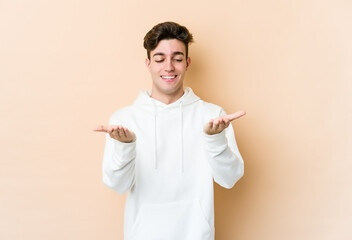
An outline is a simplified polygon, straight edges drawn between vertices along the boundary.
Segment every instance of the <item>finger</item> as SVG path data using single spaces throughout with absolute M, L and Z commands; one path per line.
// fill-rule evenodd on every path
M 214 124 L 214 130 L 219 131 L 219 129 L 222 129 L 224 125 L 223 120 L 221 119 L 217 119 L 216 122 L 216 124 Z
M 224 117 L 220 117 L 215 120 L 216 124 L 217 125 L 224 124 L 228 121 L 230 121 L 226 118 Z
M 221 121 L 218 126 L 218 130 L 222 130 L 225 129 L 225 122 L 223 121 Z
M 120 133 L 122 128 L 122 126 L 118 125 L 116 125 L 112 127 L 113 131 L 117 133 Z
M 117 135 L 120 137 L 122 137 L 124 135 L 122 126 L 116 126 L 115 130 Z
M 211 127 L 213 129 L 217 129 L 217 128 L 219 124 L 219 123 L 218 119 L 215 119 L 212 124 Z
M 127 137 L 126 132 L 124 127 L 122 127 L 119 129 L 119 133 L 121 137 Z
M 114 128 L 113 126 L 109 126 L 108 128 L 107 126 L 107 132 L 111 134 L 113 132 Z
M 124 130 L 126 137 L 133 137 L 134 136 L 134 132 L 130 131 L 128 128 L 124 128 Z
M 98 126 L 96 126 L 91 130 L 99 132 L 102 131 L 102 126 L 100 125 Z
M 110 136 L 111 137 L 117 140 L 118 140 L 119 137 L 120 139 L 119 131 L 117 127 L 112 127 L 110 130 L 109 134 Z
M 135 133 L 126 128 L 126 132 L 125 130 L 126 136 L 127 138 L 131 138 L 133 140 L 137 139 L 136 138 L 135 134 L 133 134 Z
M 227 115 L 226 118 L 230 121 L 232 121 L 241 117 L 245 115 L 247 113 L 244 111 L 238 111 L 238 112 L 231 114 Z
M 217 118 L 213 121 L 214 126 L 215 125 L 218 126 L 222 121 L 221 117 Z
M 112 125 L 111 127 L 110 125 L 108 129 L 110 134 L 114 134 L 114 135 L 118 136 L 119 126 L 117 125 Z
M 214 120 L 213 119 L 209 121 L 206 126 L 211 129 L 212 127 L 213 129 L 214 124 Z
M 223 120 L 224 124 L 224 128 L 227 128 L 230 124 L 231 121 L 229 119 L 225 118 L 223 119 L 224 121 Z
M 124 128 L 124 131 L 125 137 L 132 136 L 132 133 L 126 128 Z
M 106 126 L 102 125 L 100 125 L 96 126 L 94 129 L 93 127 L 93 131 L 100 132 L 107 132 L 107 130 Z

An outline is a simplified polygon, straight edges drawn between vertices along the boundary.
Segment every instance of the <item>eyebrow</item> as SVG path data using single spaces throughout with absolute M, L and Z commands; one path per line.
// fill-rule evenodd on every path
M 163 56 L 167 55 L 161 52 L 158 52 L 152 55 L 154 56 L 151 57 L 159 56 Z M 184 53 L 179 51 L 174 52 L 172 54 L 173 56 L 178 55 L 180 55 L 184 56 Z

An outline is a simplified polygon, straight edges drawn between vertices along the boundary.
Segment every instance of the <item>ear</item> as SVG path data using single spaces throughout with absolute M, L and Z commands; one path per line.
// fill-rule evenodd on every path
M 150 61 L 147 57 L 145 60 L 145 63 L 148 68 L 150 65 Z
M 186 67 L 188 68 L 191 62 L 191 58 L 189 57 L 188 56 L 186 63 Z

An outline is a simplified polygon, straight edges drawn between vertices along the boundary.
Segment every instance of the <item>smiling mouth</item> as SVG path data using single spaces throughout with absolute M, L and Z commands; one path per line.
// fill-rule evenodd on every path
M 174 75 L 172 76 L 161 76 L 162 79 L 166 81 L 173 81 L 177 76 L 178 75 Z

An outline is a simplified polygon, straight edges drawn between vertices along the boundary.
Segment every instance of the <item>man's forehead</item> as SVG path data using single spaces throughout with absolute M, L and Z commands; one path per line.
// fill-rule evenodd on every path
M 176 39 L 169 39 L 167 40 L 162 40 L 160 41 L 155 49 L 151 51 L 151 55 L 153 56 L 158 55 L 165 55 L 163 56 L 170 55 L 172 56 L 177 55 L 185 55 L 185 44 L 182 42 Z
M 153 58 L 155 56 L 165 56 L 169 55 L 173 56 L 180 55 L 184 56 L 185 54 L 183 52 L 179 51 L 173 51 L 175 52 L 168 53 L 160 52 L 156 52 L 152 54 Z

